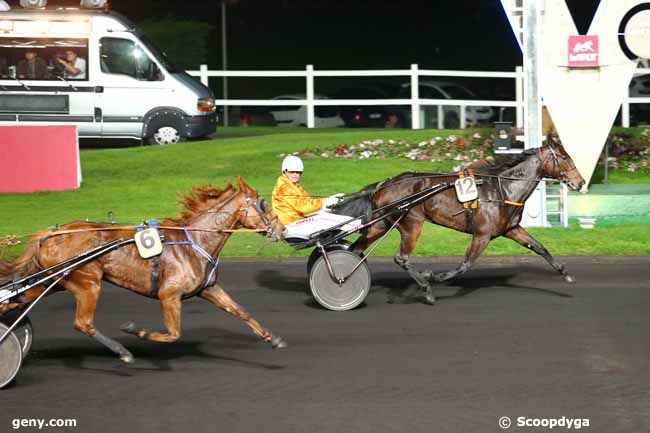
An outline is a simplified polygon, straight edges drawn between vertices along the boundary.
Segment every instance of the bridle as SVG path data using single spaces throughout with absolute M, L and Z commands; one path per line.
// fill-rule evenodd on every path
M 542 162 L 542 168 L 548 163 L 548 159 L 552 157 L 553 169 L 555 173 L 556 167 L 560 169 L 559 172 L 560 176 L 559 180 L 566 183 L 570 182 L 568 175 L 574 171 L 577 171 L 577 167 L 575 165 L 572 161 L 570 162 L 571 166 L 567 171 L 561 170 L 561 166 L 560 159 L 567 162 L 567 157 L 558 154 L 554 148 L 550 145 L 545 147 L 545 148 L 549 151 L 544 159 L 542 159 L 542 150 L 544 147 L 539 147 L 538 150 L 538 156 Z
M 265 212 L 266 204 L 263 197 L 258 198 L 258 200 L 254 200 L 246 193 L 244 193 L 244 200 L 247 205 L 239 210 L 245 212 L 245 219 L 248 215 L 248 210 L 252 207 L 266 226 L 266 232 L 267 236 L 271 236 L 273 232 L 273 222 L 266 216 Z M 277 220 L 277 216 L 274 220 Z

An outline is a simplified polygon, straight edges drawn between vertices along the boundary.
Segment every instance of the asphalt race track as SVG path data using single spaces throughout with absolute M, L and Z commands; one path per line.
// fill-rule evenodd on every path
M 549 419 L 580 420 L 582 432 L 649 432 L 650 424 L 650 257 L 562 258 L 578 281 L 569 286 L 540 258 L 481 258 L 475 269 L 449 285 L 439 286 L 439 302 L 433 307 L 399 295 L 412 291 L 409 277 L 388 259 L 372 259 L 373 288 L 364 305 L 351 312 L 331 312 L 318 307 L 306 293 L 305 259 L 263 260 L 223 259 L 220 279 L 231 295 L 257 319 L 288 342 L 288 349 L 276 350 L 258 340 L 241 322 L 198 298 L 186 301 L 183 311 L 183 337 L 179 342 L 168 345 L 143 341 L 119 331 L 119 325 L 129 319 L 153 329 L 163 326 L 158 303 L 112 286 L 104 286 L 96 320 L 97 328 L 122 342 L 137 357 L 133 366 L 127 366 L 101 345 L 71 329 L 74 310 L 70 295 L 59 293 L 43 301 L 32 314 L 36 337 L 32 352 L 13 384 L 0 392 L 0 432 L 13 431 L 13 419 L 76 419 L 76 428 L 44 427 L 40 431 L 109 432 L 173 432 L 256 433 L 321 432 L 478 433 L 503 431 L 498 424 L 500 417 L 508 416 L 513 424 L 507 431 L 545 432 L 568 431 L 567 427 L 548 428 Z M 457 258 L 418 259 L 419 269 L 429 260 L 435 270 L 447 269 L 459 262 Z M 519 416 L 540 423 L 546 418 L 546 427 L 517 427 Z M 39 431 L 35 428 L 22 428 L 17 431 Z

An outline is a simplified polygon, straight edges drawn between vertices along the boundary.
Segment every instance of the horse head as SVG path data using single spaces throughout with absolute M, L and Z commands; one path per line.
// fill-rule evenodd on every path
M 274 213 L 271 207 L 266 204 L 263 198 L 259 197 L 258 193 L 252 188 L 240 177 L 238 177 L 241 197 L 241 210 L 239 219 L 239 223 L 243 226 L 250 229 L 264 229 L 268 237 L 273 241 L 278 241 L 283 239 L 285 228 Z
M 573 190 L 579 190 L 586 182 L 579 172 L 574 162 L 561 143 L 556 135 L 549 134 L 545 144 L 539 150 L 539 156 L 543 163 L 543 173 L 545 176 L 559 180 L 565 183 Z

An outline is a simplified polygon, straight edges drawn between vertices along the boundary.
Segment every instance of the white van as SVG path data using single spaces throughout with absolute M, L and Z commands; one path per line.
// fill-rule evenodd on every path
M 161 144 L 174 143 L 185 138 L 202 137 L 215 132 L 217 120 L 214 97 L 210 89 L 186 73 L 174 67 L 158 49 L 122 15 L 102 9 L 39 9 L 15 8 L 0 14 L 0 125 L 61 124 L 76 124 L 80 137 L 111 137 L 134 138 Z

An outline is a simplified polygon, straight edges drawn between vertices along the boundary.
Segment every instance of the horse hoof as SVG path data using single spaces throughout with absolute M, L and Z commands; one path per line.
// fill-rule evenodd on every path
M 563 278 L 565 282 L 570 283 L 575 283 L 575 279 L 572 275 L 566 274 Z
M 126 322 L 120 326 L 120 330 L 126 333 L 133 334 L 137 333 L 136 332 L 136 326 L 134 322 L 132 321 L 128 321 L 130 322 Z
M 288 344 L 280 337 L 276 337 L 278 336 L 272 338 L 271 342 L 272 346 L 272 348 L 277 349 L 287 348 Z
M 436 301 L 436 299 L 434 295 L 430 294 L 426 294 L 424 300 L 425 298 L 425 302 L 430 305 L 434 305 Z

